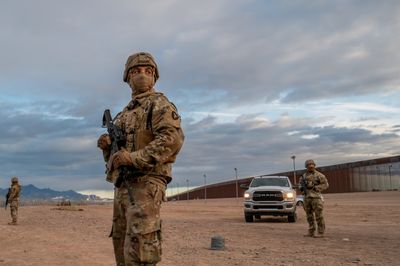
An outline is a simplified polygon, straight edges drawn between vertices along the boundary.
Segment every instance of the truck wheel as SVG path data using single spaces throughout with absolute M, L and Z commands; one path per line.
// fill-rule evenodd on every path
M 297 218 L 297 214 L 295 213 L 288 215 L 288 222 L 291 223 L 292 223 L 296 222 Z
M 248 222 L 253 222 L 253 215 L 249 214 L 246 214 L 245 212 L 245 221 Z

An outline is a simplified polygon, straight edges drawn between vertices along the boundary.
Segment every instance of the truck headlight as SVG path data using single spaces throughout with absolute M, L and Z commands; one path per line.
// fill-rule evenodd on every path
M 244 198 L 247 199 L 251 198 L 250 197 L 250 193 L 246 192 L 244 194 Z
M 294 197 L 294 193 L 290 192 L 286 193 L 285 194 L 285 199 L 292 200 Z

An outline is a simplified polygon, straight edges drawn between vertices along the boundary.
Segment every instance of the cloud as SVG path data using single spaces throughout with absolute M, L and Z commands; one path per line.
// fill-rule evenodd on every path
M 382 156 L 389 156 L 397 152 L 399 136 L 391 133 L 377 134 L 365 129 L 339 128 L 332 126 L 323 127 L 301 126 L 294 125 L 288 126 L 279 126 L 279 120 L 273 121 L 268 125 L 262 124 L 258 127 L 249 127 L 248 125 L 260 123 L 257 119 L 239 119 L 235 123 L 219 124 L 213 123 L 211 118 L 206 118 L 190 126 L 193 130 L 186 131 L 187 137 L 190 141 L 185 143 L 184 149 L 179 157 L 175 173 L 178 178 L 174 182 L 183 183 L 186 178 L 190 178 L 192 184 L 201 184 L 204 172 L 215 181 L 227 180 L 233 177 L 233 168 L 238 167 L 241 177 L 283 171 L 287 171 L 290 167 L 291 161 L 290 156 L 295 154 L 298 160 L 303 161 L 310 157 L 316 159 L 320 165 L 334 164 L 342 162 L 372 158 L 378 154 Z M 382 150 L 380 145 L 391 148 Z M 200 126 L 207 123 L 207 127 Z M 203 130 L 198 130 L 199 126 Z
M 85 117 L 76 117 L 73 110 L 76 104 L 63 101 L 53 102 L 27 102 L 20 104 L 10 105 L 6 103 L 0 103 L 0 117 L 2 117 L 2 130 L 0 134 L 0 159 L 2 163 L 2 174 L 6 176 L 18 175 L 23 178 L 31 177 L 34 182 L 40 185 L 40 180 L 47 177 L 58 176 L 52 183 L 59 187 L 62 183 L 55 180 L 62 179 L 66 179 L 70 182 L 76 181 L 75 187 L 80 187 L 78 179 L 104 175 L 104 167 L 101 161 L 101 157 L 96 147 L 96 133 L 98 129 Z
M 117 89 L 123 86 L 121 79 L 124 62 L 129 53 L 141 49 L 153 51 L 160 62 L 162 85 L 173 94 L 187 88 L 199 88 L 212 94 L 219 91 L 230 92 L 225 101 L 242 103 L 257 100 L 270 101 L 277 98 L 280 92 L 286 90 L 292 91 L 282 100 L 294 102 L 310 99 L 369 93 L 378 83 L 381 89 L 387 90 L 399 85 L 399 58 L 395 56 L 399 42 L 396 32 L 398 5 L 377 5 L 372 3 L 354 4 L 315 4 L 263 3 L 232 1 L 211 1 L 204 3 L 173 1 L 155 1 L 149 4 L 122 1 L 117 4 L 97 0 L 95 9 L 88 3 L 56 3 L 44 1 L 34 5 L 28 1 L 21 8 L 10 3 L 2 12 L 2 28 L 5 32 L 2 71 L 8 78 L 5 84 L 12 89 L 14 84 L 30 86 L 32 96 L 38 92 L 56 96 L 79 92 L 79 97 L 92 95 L 94 91 L 111 97 L 110 88 Z M 117 97 L 122 101 L 125 90 L 121 89 Z M 19 19 L 14 15 L 17 9 L 23 19 Z M 43 13 L 43 5 L 49 12 Z M 175 16 L 170 16 L 173 9 Z

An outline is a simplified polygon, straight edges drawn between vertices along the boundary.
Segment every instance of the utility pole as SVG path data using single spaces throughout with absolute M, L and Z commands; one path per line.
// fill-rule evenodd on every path
M 238 179 L 237 170 L 239 170 L 235 167 L 234 169 L 236 178 L 236 199 L 238 199 Z
M 293 173 L 294 185 L 298 184 L 297 183 L 296 178 L 295 161 L 296 156 L 294 155 L 290 157 L 293 161 Z
M 390 184 L 390 190 L 392 190 L 392 185 L 391 170 L 392 164 L 391 164 L 387 167 L 389 168 L 389 172 Z
M 189 200 L 189 181 L 190 180 L 186 179 L 187 187 L 187 200 Z
M 206 184 L 207 186 L 206 180 L 206 176 L 207 178 L 206 174 L 203 175 L 204 179 L 204 203 L 206 203 L 207 199 L 207 189 Z
M 179 185 L 180 184 L 176 183 L 177 193 L 177 199 L 179 202 L 179 192 L 180 194 L 179 189 Z

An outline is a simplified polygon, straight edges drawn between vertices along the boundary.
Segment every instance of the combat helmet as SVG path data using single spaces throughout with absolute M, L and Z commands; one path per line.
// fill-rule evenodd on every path
M 154 67 L 155 71 L 155 82 L 159 78 L 159 74 L 157 65 L 153 57 L 150 53 L 144 52 L 140 52 L 132 55 L 128 57 L 125 67 L 123 78 L 123 81 L 126 82 L 128 81 L 128 73 L 131 68 L 137 66 L 150 66 Z
M 316 165 L 313 159 L 309 159 L 305 161 L 305 166 L 306 168 L 308 164 L 314 164 L 314 167 Z
M 18 183 L 18 177 L 12 177 L 11 182 L 14 183 Z

